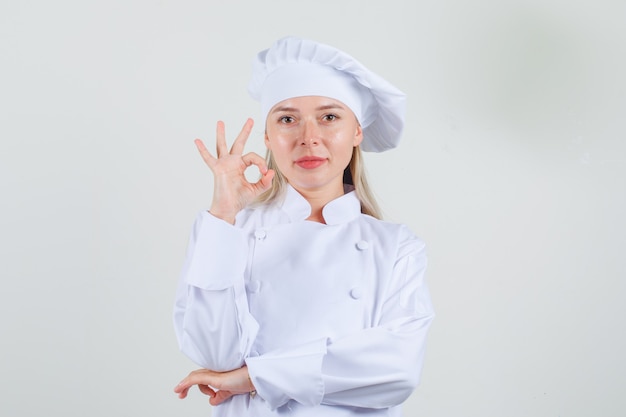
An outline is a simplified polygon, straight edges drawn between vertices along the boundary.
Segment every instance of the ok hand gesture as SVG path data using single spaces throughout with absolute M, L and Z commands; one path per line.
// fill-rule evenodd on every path
M 212 171 L 214 176 L 214 182 L 213 199 L 210 210 L 211 214 L 228 222 L 234 224 L 237 213 L 249 204 L 262 193 L 270 188 L 275 171 L 268 169 L 264 158 L 257 154 L 252 152 L 243 155 L 243 149 L 252 129 L 253 119 L 248 119 L 233 144 L 229 152 L 225 137 L 225 124 L 221 121 L 217 122 L 216 137 L 216 158 L 211 154 L 200 139 L 195 140 L 196 147 L 205 162 Z M 244 174 L 245 170 L 252 165 L 257 166 L 261 174 L 261 178 L 255 183 L 248 182 Z

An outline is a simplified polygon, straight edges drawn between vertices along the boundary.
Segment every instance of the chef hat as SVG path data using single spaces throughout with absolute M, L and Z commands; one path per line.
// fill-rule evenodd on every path
M 363 130 L 363 140 L 361 147 L 364 151 L 381 152 L 398 146 L 404 124 L 405 106 L 405 95 L 390 83 L 368 69 L 352 57 L 336 48 L 309 40 L 292 37 L 285 37 L 277 41 L 269 48 L 258 53 L 252 65 L 252 77 L 248 86 L 248 91 L 253 99 L 260 101 L 263 119 L 265 121 L 271 108 L 281 101 L 294 97 L 309 96 L 324 96 L 340 101 L 351 109 L 356 116 Z

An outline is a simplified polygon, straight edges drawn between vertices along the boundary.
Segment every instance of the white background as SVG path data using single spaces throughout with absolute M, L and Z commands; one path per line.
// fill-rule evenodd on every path
M 197 136 L 213 144 L 215 121 L 224 119 L 231 139 L 248 116 L 257 117 L 257 106 L 245 92 L 252 57 L 285 34 L 306 37 L 341 47 L 408 93 L 408 120 L 402 144 L 396 151 L 367 156 L 368 170 L 388 219 L 406 223 L 428 243 L 430 259 L 428 277 L 437 314 L 429 342 L 422 384 L 406 404 L 406 415 L 435 417 L 622 416 L 626 407 L 625 261 L 626 237 L 626 3 L 622 1 L 385 0 L 249 1 L 0 1 L 0 218 L 1 294 L 0 416 L 208 416 L 207 399 L 196 391 L 183 402 L 171 392 L 178 380 L 196 367 L 177 350 L 171 318 L 174 291 L 194 215 L 209 204 L 212 179 L 192 145 Z M 262 123 L 258 119 L 249 149 L 262 152 Z

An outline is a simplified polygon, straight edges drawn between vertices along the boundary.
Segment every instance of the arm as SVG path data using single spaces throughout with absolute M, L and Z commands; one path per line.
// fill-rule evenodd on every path
M 271 408 L 277 408 L 292 399 L 306 405 L 328 404 L 370 408 L 385 408 L 400 404 L 408 397 L 418 384 L 423 361 L 426 336 L 434 315 L 424 277 L 426 258 L 423 244 L 414 238 L 408 236 L 399 247 L 398 257 L 385 292 L 381 314 L 376 326 L 353 333 L 337 340 L 319 340 L 298 348 L 272 352 L 256 357 L 246 358 L 248 370 L 259 395 L 266 400 Z
M 237 213 L 256 197 L 270 187 L 274 172 L 268 169 L 263 158 L 253 153 L 243 154 L 243 149 L 254 123 L 249 118 L 229 150 L 226 143 L 224 122 L 218 122 L 216 132 L 216 158 L 211 154 L 199 138 L 195 141 L 198 151 L 214 176 L 213 200 L 210 213 L 201 213 L 196 220 L 189 243 L 187 256 L 178 285 L 174 313 L 174 321 L 177 339 L 181 350 L 197 364 L 215 371 L 234 369 L 241 366 L 259 326 L 249 314 L 243 278 L 247 257 L 247 243 L 240 230 L 232 227 Z M 253 164 L 263 173 L 257 183 L 249 183 L 245 176 L 245 170 Z
M 241 367 L 258 330 L 258 324 L 249 313 L 243 277 L 247 258 L 247 241 L 242 231 L 206 212 L 202 212 L 198 216 L 193 226 L 187 255 L 178 286 L 174 311 L 174 326 L 180 349 L 195 363 L 202 367 L 216 371 L 225 371 Z

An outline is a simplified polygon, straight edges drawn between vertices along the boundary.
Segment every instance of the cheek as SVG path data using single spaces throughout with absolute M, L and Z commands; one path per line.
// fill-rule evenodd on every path
M 344 151 L 342 155 L 343 159 L 343 165 L 346 166 L 349 164 L 352 158 L 353 152 L 354 147 L 350 147 Z
M 281 170 L 286 169 L 289 162 L 292 158 L 292 149 L 293 147 L 289 141 L 279 136 L 273 136 L 265 141 L 267 149 L 271 151 L 275 162 Z
M 339 134 L 331 139 L 329 146 L 332 147 L 333 151 L 336 155 L 341 155 L 344 160 L 347 155 L 348 161 L 351 157 L 352 153 L 355 146 L 355 142 L 354 137 L 349 136 L 344 134 Z
M 288 151 L 292 146 L 292 141 L 288 140 L 289 139 L 278 135 L 271 137 L 271 139 L 267 138 L 265 143 L 267 148 L 271 150 L 274 153 L 283 153 Z

